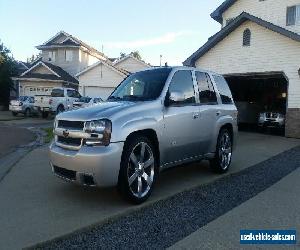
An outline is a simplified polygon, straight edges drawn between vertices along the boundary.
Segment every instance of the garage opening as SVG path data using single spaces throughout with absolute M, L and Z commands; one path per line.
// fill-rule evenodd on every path
M 238 121 L 240 130 L 262 131 L 285 135 L 284 134 L 285 117 L 287 108 L 287 98 L 288 82 L 286 77 L 282 72 L 278 73 L 263 74 L 252 74 L 226 75 L 225 77 L 228 82 L 230 88 L 239 113 Z

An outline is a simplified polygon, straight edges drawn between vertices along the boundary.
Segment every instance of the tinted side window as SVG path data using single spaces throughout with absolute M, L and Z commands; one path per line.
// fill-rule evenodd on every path
M 195 72 L 199 90 L 199 96 L 201 105 L 202 104 L 216 104 L 217 102 L 216 94 L 213 87 L 211 80 L 208 74 L 207 73 L 199 72 Z
M 63 89 L 53 89 L 51 93 L 51 96 L 54 97 L 64 97 L 64 93 Z
M 217 86 L 217 88 L 220 94 L 221 98 L 223 104 L 231 104 L 233 103 L 232 96 L 231 92 L 226 81 L 222 76 L 215 75 L 213 76 Z
M 176 72 L 173 77 L 169 87 L 169 93 L 174 92 L 178 92 L 183 94 L 185 99 L 181 102 L 175 103 L 178 104 L 194 104 L 195 102 L 195 97 L 193 81 L 191 71 L 186 70 L 182 70 Z

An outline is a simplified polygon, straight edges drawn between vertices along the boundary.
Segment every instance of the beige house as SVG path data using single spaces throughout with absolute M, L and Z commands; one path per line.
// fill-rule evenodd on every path
M 259 112 L 264 111 L 280 111 L 286 115 L 286 123 L 285 134 L 289 137 L 300 137 L 300 21 L 300 0 L 270 0 L 264 1 L 260 0 L 225 0 L 210 16 L 221 24 L 221 30 L 213 36 L 201 47 L 185 60 L 184 65 L 209 69 L 224 74 L 229 84 L 238 107 L 245 107 L 239 111 L 240 114 L 251 113 L 256 109 L 256 119 Z
M 78 80 L 75 76 L 75 74 L 88 67 L 99 60 L 108 60 L 104 54 L 71 35 L 63 31 L 62 31 L 41 45 L 37 46 L 37 49 L 41 50 L 41 58 L 34 63 L 29 69 L 22 73 L 19 77 L 15 78 L 19 83 L 19 95 L 29 95 L 31 96 L 45 94 L 49 94 L 53 87 L 61 87 L 65 86 L 77 88 L 79 84 Z
M 85 96 L 107 98 L 114 89 L 130 72 L 135 72 L 152 66 L 129 55 L 113 63 L 102 53 L 75 37 L 63 31 L 61 31 L 44 43 L 36 47 L 41 51 L 41 57 L 36 62 L 32 63 L 30 67 L 18 77 L 14 78 L 19 89 L 18 94 L 31 96 L 38 95 L 49 95 L 53 87 L 69 87 L 78 88 L 80 93 Z

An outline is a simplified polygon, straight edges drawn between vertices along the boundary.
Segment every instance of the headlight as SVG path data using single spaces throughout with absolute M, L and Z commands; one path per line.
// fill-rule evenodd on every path
M 89 133 L 91 134 L 91 138 L 85 140 L 86 145 L 101 145 L 108 146 L 110 142 L 111 137 L 112 125 L 110 120 L 106 119 L 100 119 L 102 120 L 97 120 L 89 121 L 85 123 L 85 132 Z
M 262 119 L 264 119 L 265 116 L 264 113 L 260 113 L 260 114 L 259 118 Z

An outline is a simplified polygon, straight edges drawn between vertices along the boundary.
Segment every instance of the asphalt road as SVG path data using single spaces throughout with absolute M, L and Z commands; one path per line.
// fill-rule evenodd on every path
M 41 245 L 35 249 L 164 249 L 171 246 L 178 241 L 244 202 L 255 196 L 281 179 L 299 167 L 300 157 L 300 147 L 297 147 L 235 174 L 230 175 L 207 185 L 198 187 L 191 190 L 180 193 L 170 198 L 158 202 L 124 217 L 86 231 L 49 244 Z
M 33 141 L 35 140 L 35 134 L 31 131 L 27 129 L 13 126 L 6 126 L 0 125 L 0 158 L 3 157 L 12 152 L 17 148 L 24 145 L 28 144 Z

